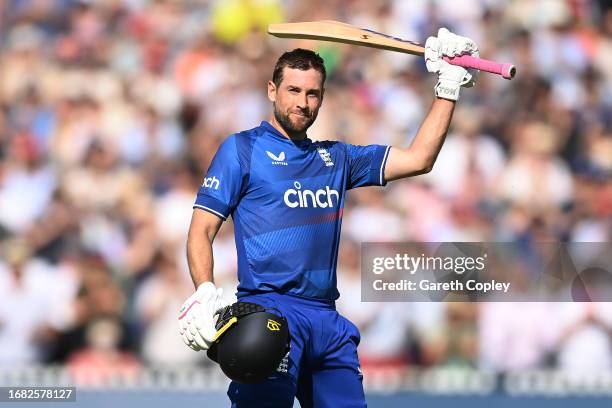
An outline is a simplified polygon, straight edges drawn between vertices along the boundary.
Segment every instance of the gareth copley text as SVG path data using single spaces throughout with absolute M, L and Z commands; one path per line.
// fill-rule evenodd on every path
M 443 282 L 436 282 L 428 280 L 422 280 L 417 282 L 406 280 L 402 280 L 395 282 L 385 282 L 382 280 L 375 280 L 373 283 L 373 289 L 376 291 L 436 291 L 459 292 L 465 291 L 486 293 L 491 292 L 500 292 L 507 293 L 511 285 L 509 282 L 499 282 L 494 280 L 482 282 L 472 279 L 462 282 L 458 280 Z

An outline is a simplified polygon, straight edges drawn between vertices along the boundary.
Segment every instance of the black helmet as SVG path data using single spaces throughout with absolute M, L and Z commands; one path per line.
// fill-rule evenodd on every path
M 289 350 L 289 333 L 287 320 L 283 317 L 267 312 L 265 308 L 255 303 L 243 302 L 237 302 L 231 305 L 221 309 L 216 313 L 219 317 L 216 326 L 217 332 L 207 353 L 208 357 L 219 364 L 223 372 L 232 380 L 241 383 L 255 383 L 263 381 L 275 371 Z

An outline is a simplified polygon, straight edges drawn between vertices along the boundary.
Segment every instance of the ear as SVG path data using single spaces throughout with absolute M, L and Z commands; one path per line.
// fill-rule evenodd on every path
M 276 102 L 276 90 L 277 90 L 276 86 L 272 80 L 268 81 L 267 88 L 268 99 L 272 102 Z

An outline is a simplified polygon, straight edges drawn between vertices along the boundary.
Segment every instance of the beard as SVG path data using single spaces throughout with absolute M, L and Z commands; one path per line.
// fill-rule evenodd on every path
M 277 121 L 289 135 L 293 135 L 300 134 L 306 131 L 313 123 L 316 118 L 317 114 L 312 112 L 306 113 L 302 121 L 292 120 L 290 113 L 281 112 L 274 103 L 274 116 Z

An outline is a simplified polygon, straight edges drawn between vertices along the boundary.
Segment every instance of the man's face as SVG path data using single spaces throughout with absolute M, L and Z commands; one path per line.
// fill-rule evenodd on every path
M 302 70 L 285 67 L 283 70 L 283 79 L 277 88 L 271 80 L 268 84 L 268 97 L 274 104 L 274 113 L 276 120 L 280 123 L 287 133 L 292 134 L 301 133 L 307 130 L 312 124 L 316 118 L 323 99 L 322 74 L 314 69 Z

